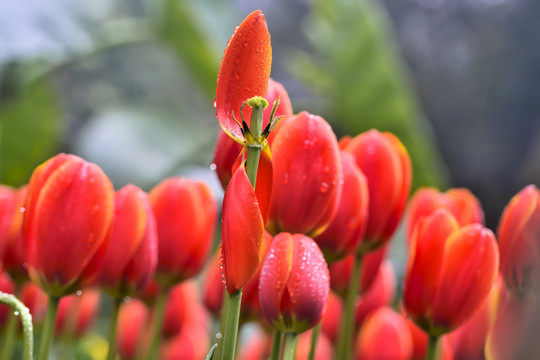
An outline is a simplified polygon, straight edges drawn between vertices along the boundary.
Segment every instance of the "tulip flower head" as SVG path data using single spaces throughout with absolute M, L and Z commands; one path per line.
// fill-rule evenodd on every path
M 492 232 L 477 223 L 460 228 L 455 218 L 446 209 L 440 209 L 419 222 L 415 230 L 407 270 L 404 289 L 404 303 L 406 311 L 418 325 L 431 335 L 437 336 L 449 331 L 464 323 L 485 301 L 497 276 L 499 260 L 498 248 Z
M 14 281 L 18 284 L 22 284 L 28 280 L 28 275 L 24 265 L 25 260 L 24 241 L 22 230 L 25 206 L 27 195 L 28 186 L 24 186 L 17 190 L 16 189 L 13 213 L 11 220 L 9 232 L 7 236 L 3 262 L 4 270 L 8 272 Z
M 0 272 L 2 269 L 2 259 L 3 255 L 8 239 L 13 218 L 15 214 L 16 192 L 13 188 L 6 186 L 0 185 Z
M 524 293 L 540 288 L 540 191 L 534 185 L 529 185 L 514 196 L 504 210 L 498 228 L 499 245 L 501 257 L 501 272 L 508 288 L 517 293 L 524 294 Z
M 64 297 L 60 300 L 55 330 L 57 334 L 61 334 L 66 333 L 78 336 L 80 336 L 86 332 L 92 325 L 97 315 L 100 301 L 100 294 L 98 290 L 94 289 L 87 289 L 81 293 Z
M 98 166 L 73 155 L 59 154 L 36 168 L 30 180 L 24 218 L 23 228 L 25 241 L 26 261 L 30 278 L 50 295 L 59 297 L 71 293 L 93 281 L 97 275 L 106 245 L 113 214 L 114 191 L 110 181 Z
M 329 292 L 329 275 L 328 268 L 321 251 L 312 239 L 304 235 L 298 234 L 280 233 L 275 237 L 262 267 L 259 285 L 259 295 L 262 312 L 266 319 L 282 332 L 289 332 L 300 333 L 314 326 L 321 318 L 324 312 Z

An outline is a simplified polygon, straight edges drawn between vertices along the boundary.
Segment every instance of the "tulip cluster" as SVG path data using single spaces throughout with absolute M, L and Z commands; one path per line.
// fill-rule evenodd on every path
M 372 130 L 339 140 L 327 120 L 305 111 L 294 113 L 288 94 L 280 83 L 270 78 L 272 51 L 265 16 L 256 10 L 241 23 L 227 44 L 218 76 L 215 105 L 221 130 L 215 146 L 213 167 L 224 190 L 220 244 L 212 247 L 218 212 L 217 202 L 206 183 L 179 177 L 166 178 L 147 193 L 133 184 L 116 191 L 100 167 L 74 155 L 58 154 L 35 169 L 27 186 L 16 189 L 0 185 L 0 301 L 9 302 L 4 293 L 17 295 L 41 332 L 38 360 L 47 360 L 54 336 L 73 343 L 91 329 L 106 293 L 112 305 L 107 349 L 108 359 L 269 359 L 273 360 L 314 359 L 506 359 L 516 358 L 534 312 L 540 286 L 540 191 L 531 184 L 514 197 L 503 212 L 496 235 L 483 225 L 483 212 L 480 203 L 468 189 L 450 189 L 443 193 L 433 188 L 418 189 L 407 205 L 412 179 L 411 162 L 404 146 L 393 134 Z M 396 275 L 388 256 L 390 242 L 405 212 L 405 237 L 409 252 L 402 293 L 398 294 Z M 16 351 L 17 317 L 0 304 L 0 326 L 3 330 L 0 359 L 9 359 Z M 248 330 L 248 340 L 237 349 L 238 326 L 258 321 L 258 330 Z M 212 314 L 220 327 L 212 328 Z

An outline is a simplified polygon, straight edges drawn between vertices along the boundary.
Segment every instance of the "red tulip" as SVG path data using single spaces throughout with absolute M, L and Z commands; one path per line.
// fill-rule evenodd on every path
M 97 274 L 104 252 L 113 214 L 114 192 L 110 181 L 98 166 L 73 155 L 59 154 L 36 168 L 29 182 L 23 229 L 25 241 L 26 261 L 30 278 L 50 295 L 59 297 L 71 293 L 93 281 Z
M 220 130 L 218 136 L 214 153 L 213 166 L 215 166 L 216 174 L 225 190 L 233 174 L 233 165 L 238 158 L 243 148 L 244 147 L 231 138 L 224 132 Z M 268 88 L 265 97 L 270 105 L 280 97 L 279 105 L 274 116 L 285 116 L 292 115 L 292 108 L 290 100 L 286 91 L 280 83 L 269 78 L 268 81 Z M 273 106 L 268 106 L 263 113 L 263 130 L 268 123 Z M 282 123 L 281 121 L 277 128 L 271 132 L 267 141 L 271 144 L 275 135 Z
M 315 236 L 319 234 L 329 226 L 338 204 L 341 188 L 342 172 L 338 146 L 336 138 L 329 124 L 320 117 L 302 111 L 300 114 L 290 117 L 282 126 L 277 134 L 271 147 L 274 167 L 274 177 L 272 193 L 272 203 L 267 227 L 272 234 L 284 231 Z
M 216 108 L 216 115 L 223 130 L 241 144 L 245 139 L 240 127 L 233 118 L 233 114 L 240 122 L 241 103 L 255 96 L 262 96 L 266 94 L 271 67 L 272 53 L 269 34 L 265 18 L 261 11 L 257 10 L 247 16 L 237 29 L 227 44 L 218 75 L 215 104 Z M 252 109 L 247 105 L 243 110 L 244 119 L 249 124 Z
M 413 346 L 413 352 L 411 358 L 413 360 L 425 360 L 427 351 L 428 341 L 428 335 L 411 320 L 407 320 L 407 325 L 411 334 L 412 338 Z M 404 311 L 401 312 L 405 317 Z
M 115 211 L 111 235 L 100 274 L 100 285 L 114 297 L 119 298 L 134 294 L 142 290 L 153 276 L 157 261 L 157 231 L 154 216 L 146 193 L 134 185 L 127 185 L 120 190 L 116 192 L 115 203 Z
M 257 330 L 254 334 L 250 335 L 246 342 L 239 351 L 238 360 L 255 360 L 268 359 L 271 354 L 271 347 L 272 339 L 268 335 L 263 333 Z
M 162 287 L 169 287 L 193 276 L 200 271 L 209 252 L 212 243 L 217 211 L 217 206 L 210 189 L 205 183 L 178 177 L 166 179 L 152 189 L 149 195 L 150 201 L 156 220 L 158 235 L 158 260 L 155 278 Z
M 356 159 L 356 163 L 367 179 L 369 194 L 369 211 L 367 227 L 364 238 L 360 245 L 359 252 L 368 251 L 379 246 L 387 241 L 393 234 L 398 225 L 410 190 L 411 180 L 411 166 L 409 157 L 405 148 L 395 136 L 389 133 L 381 133 L 376 130 L 371 130 L 357 136 L 346 146 L 345 151 L 352 153 Z
M 133 298 L 131 301 L 122 305 L 120 309 L 118 321 L 117 334 L 117 351 L 121 358 L 125 360 L 132 359 L 136 359 L 138 355 L 147 353 L 148 339 L 148 328 L 150 321 L 150 312 L 146 306 L 142 301 Z
M 13 188 L 6 186 L 0 185 L 0 271 L 2 271 L 2 259 L 4 252 L 5 247 L 7 243 L 13 218 L 15 214 L 16 198 L 16 192 Z
M 398 360 L 402 359 L 407 360 L 411 358 L 413 349 L 412 337 L 409 330 L 405 318 L 388 307 L 381 307 L 372 313 L 365 321 L 358 335 L 356 347 L 356 360 L 383 360 L 387 359 Z
M 342 190 L 338 208 L 328 228 L 321 234 L 314 239 L 317 243 L 325 255 L 327 261 L 332 262 L 355 250 L 364 234 L 367 222 L 368 208 L 368 191 L 366 178 L 356 165 L 354 158 L 350 153 L 340 152 L 341 158 L 343 174 L 343 179 Z
M 15 283 L 11 279 L 7 273 L 1 271 L 0 276 L 0 291 L 9 294 L 13 294 L 15 291 Z M 7 320 L 9 313 L 13 310 L 8 306 L 0 303 L 0 329 L 3 328 Z
M 169 292 L 166 303 L 164 322 L 162 331 L 164 338 L 169 338 L 178 334 L 188 319 L 195 314 L 200 306 L 198 303 L 198 295 L 199 290 L 196 284 L 190 281 L 174 286 Z
M 410 243 L 414 228 L 418 221 L 429 215 L 439 208 L 445 208 L 455 217 L 459 225 L 463 226 L 475 223 L 484 224 L 484 214 L 480 202 L 468 189 L 462 188 L 458 188 L 450 189 L 444 193 L 442 193 L 433 188 L 420 188 L 411 199 L 408 209 L 407 224 L 407 239 Z
M 4 268 L 10 275 L 17 284 L 22 284 L 28 280 L 28 275 L 24 265 L 25 260 L 24 243 L 22 228 L 26 200 L 28 189 L 26 185 L 16 191 L 14 205 L 14 214 L 11 220 L 10 229 L 7 238 L 5 251 L 3 261 Z
M 223 274 L 227 291 L 231 294 L 242 288 L 255 274 L 261 261 L 261 253 L 264 234 L 264 225 L 263 220 L 255 192 L 249 180 L 244 167 L 242 165 L 234 174 L 226 190 L 223 201 L 223 219 L 221 252 Z
M 317 360 L 334 360 L 334 351 L 332 345 L 330 341 L 324 333 L 320 333 L 317 342 L 315 350 L 314 359 Z M 301 334 L 298 338 L 298 340 L 295 357 L 296 360 L 303 360 L 308 359 L 309 354 L 311 349 L 312 335 L 312 331 L 310 330 Z
M 419 326 L 432 335 L 438 335 L 451 330 L 464 323 L 481 305 L 487 297 L 496 278 L 497 274 L 499 256 L 496 241 L 492 232 L 477 223 L 460 228 L 454 217 L 446 209 L 440 209 L 419 222 L 414 234 L 409 258 L 404 290 L 404 304 L 407 312 Z
M 262 268 L 259 283 L 259 295 L 262 312 L 266 319 L 282 332 L 291 332 L 300 333 L 316 325 L 324 312 L 329 290 L 329 275 L 327 265 L 320 250 L 312 239 L 304 235 L 298 234 L 280 233 L 274 238 Z
M 514 196 L 504 210 L 498 226 L 499 245 L 501 257 L 501 271 L 508 288 L 513 291 L 521 293 L 540 287 L 540 281 L 538 277 L 540 269 L 540 191 L 533 185 L 529 185 Z
M 92 289 L 87 289 L 81 294 L 71 295 L 62 298 L 59 304 L 55 330 L 57 334 L 61 334 L 65 333 L 80 336 L 86 332 L 92 325 L 98 313 L 100 298 L 100 294 L 98 290 Z
M 325 312 L 321 321 L 321 327 L 322 331 L 329 339 L 335 345 L 340 330 L 342 314 L 344 305 L 342 299 L 332 291 L 330 291 L 327 302 Z
M 20 299 L 25 305 L 29 310 L 32 316 L 32 321 L 34 325 L 42 323 L 45 319 L 47 311 L 48 299 L 47 294 L 42 291 L 39 287 L 31 282 L 27 282 L 22 286 Z

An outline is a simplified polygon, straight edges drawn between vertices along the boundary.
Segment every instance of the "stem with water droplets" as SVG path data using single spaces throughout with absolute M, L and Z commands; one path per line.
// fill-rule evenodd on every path
M 12 308 L 13 312 L 12 316 L 18 315 L 21 320 L 23 331 L 23 360 L 33 360 L 33 332 L 32 317 L 27 307 L 13 295 L 0 292 L 0 303 L 10 306 Z

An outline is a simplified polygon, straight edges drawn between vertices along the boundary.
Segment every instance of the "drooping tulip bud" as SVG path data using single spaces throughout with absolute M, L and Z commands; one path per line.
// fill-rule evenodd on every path
M 414 227 L 418 221 L 428 216 L 436 210 L 440 208 L 445 208 L 455 217 L 459 225 L 463 226 L 475 223 L 484 224 L 484 214 L 480 202 L 468 189 L 462 188 L 453 188 L 443 193 L 433 188 L 421 188 L 414 194 L 409 203 L 407 219 L 407 239 L 410 246 L 410 243 Z
M 337 208 L 341 189 L 342 171 L 337 140 L 329 124 L 321 117 L 302 112 L 289 118 L 282 126 L 280 130 L 276 135 L 271 148 L 274 167 L 274 177 L 272 195 L 272 203 L 267 228 L 272 233 L 283 232 L 300 233 L 313 236 L 317 236 L 328 227 Z
M 328 228 L 321 234 L 314 239 L 321 249 L 327 261 L 332 262 L 355 250 L 363 236 L 367 222 L 368 210 L 368 193 L 367 182 L 365 177 L 356 165 L 354 157 L 350 154 L 342 151 L 340 152 L 343 175 L 343 179 L 342 190 L 338 208 Z
M 247 105 L 241 111 L 241 106 L 243 102 L 255 96 L 262 96 L 266 95 L 271 67 L 272 53 L 269 34 L 265 18 L 261 11 L 257 10 L 248 15 L 236 30 L 230 39 L 225 50 L 218 76 L 215 101 L 216 115 L 222 129 L 230 136 L 240 143 L 245 141 L 244 135 L 241 128 L 233 116 L 239 121 L 243 118 L 249 124 L 251 116 L 251 108 Z
M 71 334 L 79 337 L 87 331 L 93 324 L 98 312 L 100 299 L 100 294 L 98 290 L 89 288 L 85 290 L 80 294 L 76 294 L 64 297 L 60 301 L 55 330 L 56 334 Z
M 329 291 L 329 274 L 327 266 L 321 251 L 312 239 L 304 235 L 298 234 L 280 233 L 274 238 L 262 268 L 259 283 L 259 295 L 262 312 L 266 319 L 282 332 L 289 332 L 300 333 L 316 325 L 324 313 Z
M 178 283 L 195 275 L 200 271 L 209 252 L 212 242 L 217 213 L 217 206 L 208 185 L 202 182 L 178 177 L 176 178 L 168 178 L 153 188 L 149 195 L 150 201 L 156 220 L 158 235 L 158 260 L 155 278 L 160 285 L 166 288 Z
M 137 359 L 143 354 L 147 353 L 149 334 L 148 328 L 150 321 L 150 312 L 145 304 L 141 301 L 133 298 L 131 301 L 122 305 L 120 309 L 118 321 L 117 334 L 117 351 L 121 358 L 126 360 Z
M 153 276 L 157 262 L 157 231 L 154 216 L 146 193 L 134 185 L 127 185 L 115 193 L 115 211 L 111 233 L 103 264 L 100 273 L 100 285 L 115 298 L 122 298 L 140 291 L 144 288 Z
M 10 228 L 7 238 L 3 260 L 4 270 L 9 273 L 13 280 L 18 284 L 22 284 L 28 280 L 28 275 L 24 265 L 25 259 L 24 243 L 22 227 L 28 188 L 24 186 L 16 191 L 14 206 L 14 214 L 11 221 Z
M 355 157 L 357 165 L 366 177 L 369 191 L 369 205 L 368 222 L 364 238 L 359 247 L 360 252 L 370 251 L 384 243 L 392 236 L 400 221 L 410 189 L 411 181 L 411 166 L 410 159 L 404 146 L 395 136 L 389 133 L 381 133 L 376 130 L 371 130 L 357 136 L 349 142 L 344 151 L 352 153 Z
M 533 185 L 529 185 L 514 196 L 504 210 L 499 223 L 498 230 L 499 245 L 501 258 L 501 272 L 508 288 L 518 293 L 524 293 L 540 287 L 540 214 L 540 191 Z
M 411 358 L 413 349 L 412 338 L 406 321 L 404 317 L 388 307 L 381 307 L 368 316 L 361 329 L 358 335 L 357 341 L 356 360 L 382 360 L 386 359 L 401 360 L 407 360 Z
M 264 222 L 255 192 L 246 173 L 244 166 L 240 166 L 234 174 L 226 190 L 223 201 L 223 221 L 221 251 L 223 274 L 227 291 L 232 294 L 242 288 L 255 274 L 260 265 L 262 245 L 264 234 Z
M 25 243 L 26 261 L 30 278 L 50 295 L 58 297 L 71 293 L 92 282 L 97 275 L 104 251 L 113 215 L 114 190 L 110 181 L 98 166 L 73 155 L 59 154 L 36 168 L 32 175 L 28 188 L 28 196 L 26 204 L 23 227 Z
M 480 307 L 487 297 L 496 278 L 499 260 L 498 248 L 492 232 L 477 223 L 460 228 L 454 217 L 446 209 L 440 209 L 419 222 L 414 232 L 405 281 L 404 294 L 404 305 L 409 316 L 422 328 L 431 335 L 438 336 L 461 325 Z

